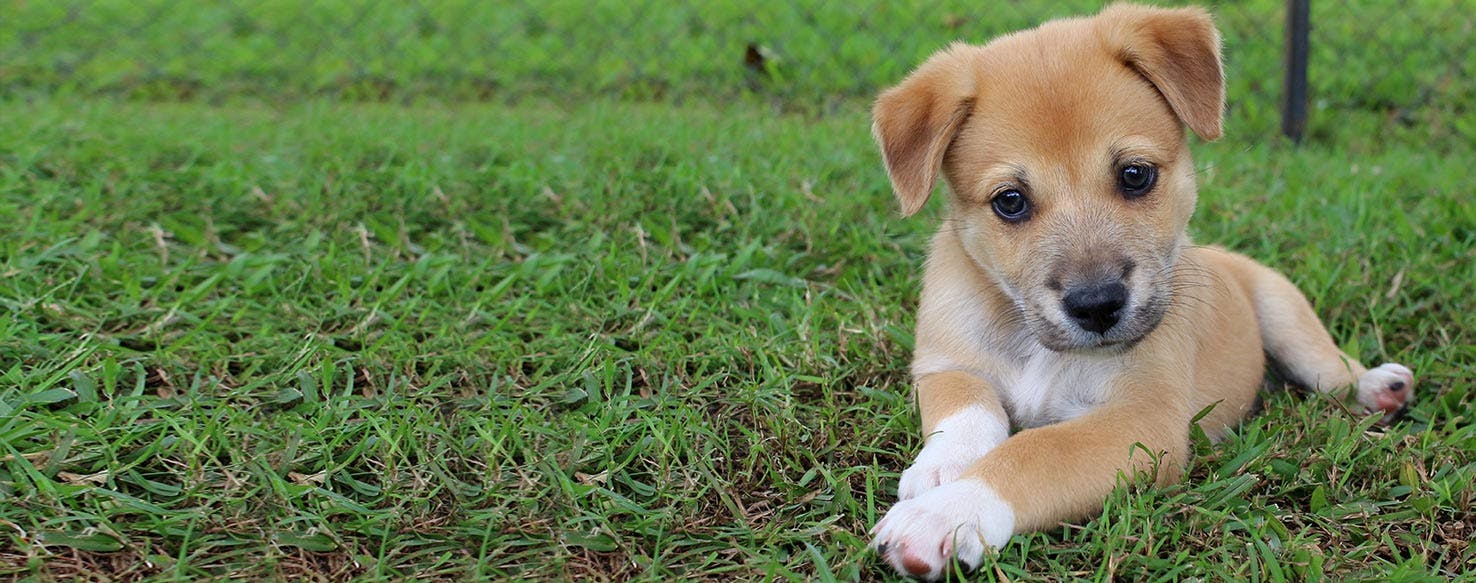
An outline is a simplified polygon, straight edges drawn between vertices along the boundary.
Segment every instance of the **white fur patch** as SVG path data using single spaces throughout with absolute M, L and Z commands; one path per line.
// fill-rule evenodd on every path
M 950 558 L 955 557 L 971 569 L 978 567 L 986 550 L 1004 546 L 1014 532 L 1014 515 L 1012 507 L 984 482 L 976 479 L 966 479 L 952 482 L 930 490 L 915 498 L 900 502 L 892 508 L 873 529 L 873 545 L 900 574 L 932 579 L 940 577 Z
M 1119 374 L 1122 361 L 1121 357 L 1073 353 L 1057 353 L 1041 348 L 1028 357 L 1017 376 L 1005 384 L 1001 392 L 1014 423 L 1021 427 L 1035 427 L 1068 420 L 1085 414 L 1106 400 L 1106 393 L 1111 380 Z
M 975 462 L 1009 437 L 1008 421 L 981 406 L 975 405 L 960 410 L 937 424 L 933 434 L 926 436 L 926 444 L 912 465 L 902 474 L 898 490 L 899 500 L 908 500 L 942 484 L 956 480 Z
M 963 371 L 986 380 L 997 389 L 1009 416 L 1008 420 L 1018 427 L 1031 428 L 1073 419 L 1089 412 L 1106 400 L 1111 381 L 1121 373 L 1124 360 L 1119 355 L 1080 353 L 1060 353 L 1051 351 L 1032 340 L 1020 343 L 1031 347 L 1017 356 L 1019 365 L 1005 367 L 998 374 L 967 368 L 942 353 L 919 354 L 912 365 L 914 377 L 946 371 Z M 987 344 L 982 342 L 970 348 L 979 351 L 1008 354 L 1016 350 L 1003 351 L 1004 344 Z

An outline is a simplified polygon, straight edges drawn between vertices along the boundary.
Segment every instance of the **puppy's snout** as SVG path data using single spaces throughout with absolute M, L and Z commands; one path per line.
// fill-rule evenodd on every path
M 1099 334 L 1104 334 L 1117 324 L 1128 298 L 1128 290 L 1122 282 L 1112 282 L 1082 285 L 1068 291 L 1063 298 L 1063 307 L 1068 317 L 1082 329 Z

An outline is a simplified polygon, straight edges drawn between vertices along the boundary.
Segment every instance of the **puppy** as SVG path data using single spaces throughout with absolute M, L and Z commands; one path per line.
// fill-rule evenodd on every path
M 1285 277 L 1239 254 L 1190 244 L 1185 228 L 1196 203 L 1195 172 L 1183 126 L 1208 141 L 1220 137 L 1224 96 L 1219 35 L 1207 11 L 1114 5 L 1094 17 L 1055 21 L 978 46 L 954 44 L 928 60 L 875 102 L 873 129 L 904 215 L 922 208 L 940 172 L 949 186 L 949 215 L 933 238 L 923 280 L 912 369 L 926 445 L 901 477 L 898 502 L 873 529 L 874 545 L 900 573 L 926 578 L 939 577 L 951 558 L 976 567 L 987 547 L 1001 547 L 1013 535 L 1095 515 L 1120 477 L 1146 476 L 1161 483 L 1178 480 L 1190 446 L 1190 423 L 1208 407 L 1199 424 L 1211 437 L 1221 436 L 1251 411 L 1269 357 L 1298 384 L 1324 392 L 1356 387 L 1353 397 L 1361 410 L 1393 416 L 1404 408 L 1415 383 L 1410 369 L 1391 363 L 1369 370 L 1337 348 L 1305 298 Z

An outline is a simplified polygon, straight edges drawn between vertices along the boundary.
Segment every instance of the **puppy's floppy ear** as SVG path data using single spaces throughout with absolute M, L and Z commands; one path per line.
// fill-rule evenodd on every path
M 976 48 L 956 42 L 930 58 L 900 84 L 883 92 L 873 107 L 873 133 L 881 148 L 888 174 L 905 217 L 916 213 L 929 198 L 948 147 L 970 112 L 974 99 L 975 75 L 971 69 Z
M 1215 140 L 1221 135 L 1224 104 L 1224 80 L 1221 63 L 1219 34 L 1209 13 L 1201 8 L 1162 9 L 1118 3 L 1103 10 L 1098 19 L 1099 30 L 1108 49 L 1153 84 L 1181 120 L 1204 140 Z

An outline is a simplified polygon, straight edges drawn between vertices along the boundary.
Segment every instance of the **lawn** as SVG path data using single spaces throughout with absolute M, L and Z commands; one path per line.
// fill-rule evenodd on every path
M 157 84 L 49 85 L 44 68 L 0 69 L 0 577 L 47 580 L 346 579 L 893 579 L 867 548 L 866 531 L 894 501 L 897 476 L 921 445 L 907 377 L 920 264 L 942 205 L 900 219 L 868 131 L 863 84 L 840 87 L 824 108 L 790 107 L 811 88 L 775 100 L 741 94 L 712 100 L 641 95 L 546 99 L 530 88 L 515 99 L 434 99 L 397 81 L 406 99 L 374 104 L 349 90 L 324 90 L 307 74 L 288 98 L 234 91 L 160 97 Z M 979 577 L 1018 580 L 1451 580 L 1476 570 L 1476 425 L 1472 425 L 1476 354 L 1476 226 L 1469 84 L 1440 89 L 1458 97 L 1401 117 L 1380 109 L 1321 114 L 1301 147 L 1271 137 L 1274 117 L 1247 104 L 1234 110 L 1224 141 L 1193 145 L 1202 184 L 1195 239 L 1233 247 L 1284 271 L 1306 292 L 1345 350 L 1369 363 L 1404 362 L 1421 380 L 1407 420 L 1381 430 L 1328 400 L 1280 390 L 1224 444 L 1202 442 L 1183 486 L 1115 492 L 1101 518 L 1011 540 Z M 1357 87 L 1345 76 L 1323 80 L 1345 99 Z M 204 68 L 203 88 L 240 79 Z M 51 48 L 25 45 L 35 63 Z M 1231 101 L 1251 102 L 1248 84 Z

